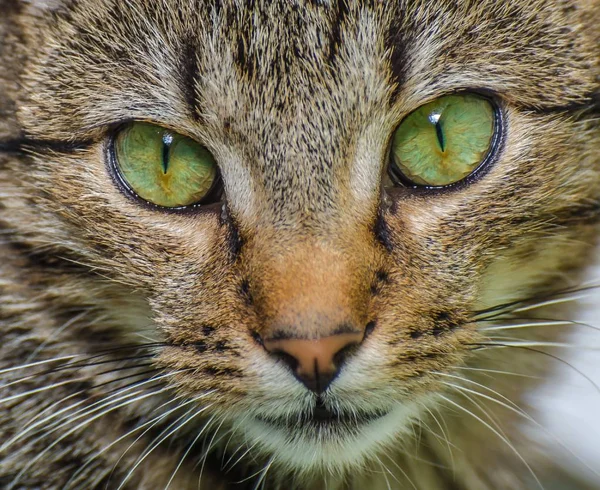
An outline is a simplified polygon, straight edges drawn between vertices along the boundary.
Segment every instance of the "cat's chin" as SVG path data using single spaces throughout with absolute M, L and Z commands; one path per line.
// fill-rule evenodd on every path
M 423 405 L 411 404 L 396 404 L 387 409 L 356 415 L 341 415 L 337 417 L 328 417 L 324 416 L 299 419 L 264 417 L 257 415 L 248 419 L 241 429 L 247 445 L 266 456 L 276 465 L 297 475 L 310 475 L 323 472 L 340 475 L 351 469 L 354 471 L 361 466 L 366 466 L 382 451 L 388 451 L 392 448 L 401 450 L 405 441 L 413 435 L 412 425 L 414 420 L 418 418 Z

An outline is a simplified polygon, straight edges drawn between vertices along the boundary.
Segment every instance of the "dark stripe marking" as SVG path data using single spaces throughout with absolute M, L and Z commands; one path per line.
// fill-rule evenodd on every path
M 73 153 L 82 150 L 88 149 L 95 141 L 88 139 L 71 141 L 67 140 L 49 140 L 37 139 L 21 138 L 19 139 L 9 140 L 0 142 L 0 153 L 13 153 L 20 154 L 25 153 L 30 150 L 41 152 Z
M 74 273 L 79 275 L 86 274 L 92 274 L 90 267 L 83 265 L 74 258 L 68 257 L 70 251 L 46 250 L 37 248 L 23 241 L 9 240 L 5 242 L 11 250 L 20 256 L 27 259 L 29 267 L 34 267 L 38 269 L 51 269 L 60 273 Z
M 220 221 L 221 225 L 227 228 L 227 236 L 226 243 L 230 251 L 232 261 L 235 261 L 239 256 L 244 245 L 244 241 L 240 234 L 234 219 L 229 212 L 227 205 L 225 203 L 220 214 Z
M 197 55 L 191 35 L 185 42 L 182 52 L 181 59 L 181 89 L 183 93 L 192 118 L 198 122 L 202 121 L 202 117 L 199 111 L 196 89 L 199 76 L 199 71 Z
M 525 110 L 540 114 L 552 114 L 573 112 L 584 111 L 588 112 L 592 115 L 600 115 L 600 88 L 598 92 L 587 95 L 582 102 L 575 102 L 563 105 L 536 106 L 526 105 L 519 105 L 520 110 Z
M 406 51 L 406 46 L 410 45 L 406 35 L 405 30 L 401 24 L 393 21 L 388 30 L 385 42 L 386 46 L 390 53 L 389 59 L 391 72 L 391 80 L 394 85 L 391 95 L 391 104 L 394 104 L 404 83 L 406 78 L 407 68 L 409 61 Z M 398 20 L 405 18 L 401 11 L 393 17 Z
M 391 231 L 381 212 L 379 212 L 373 227 L 373 233 L 376 239 L 388 252 L 392 252 L 394 248 L 391 235 Z
M 337 3 L 335 12 L 331 20 L 331 31 L 329 37 L 328 59 L 330 64 L 333 64 L 338 53 L 341 42 L 341 33 L 349 13 L 349 9 L 346 1 L 342 0 Z
M 547 223 L 553 226 L 564 226 L 586 224 L 594 224 L 600 222 L 600 202 L 589 205 L 575 205 L 561 210 L 555 213 L 538 216 L 536 215 L 517 217 L 511 220 L 511 225 L 518 225 L 526 223 L 537 222 Z

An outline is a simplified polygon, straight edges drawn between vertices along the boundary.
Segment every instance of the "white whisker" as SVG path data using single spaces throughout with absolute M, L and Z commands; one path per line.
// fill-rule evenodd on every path
M 194 439 L 180 459 L 179 463 L 174 470 L 167 484 L 163 490 L 168 490 L 168 489 L 176 475 L 181 466 L 192 449 L 209 426 L 212 421 L 216 416 L 213 415 L 204 426 L 198 433 Z
M 508 337 L 490 337 L 491 345 L 496 341 L 502 342 L 502 345 L 509 347 L 538 347 L 561 348 L 572 348 L 586 350 L 600 350 L 600 346 L 585 346 L 560 342 L 529 341 L 522 340 Z M 480 343 L 486 345 L 486 340 Z
M 229 465 L 229 464 L 231 460 L 235 455 L 238 451 L 238 450 L 233 454 L 227 462 L 224 468 L 226 470 L 228 467 L 233 468 L 240 462 L 242 461 L 244 457 L 248 454 L 258 445 L 258 441 L 252 445 L 248 447 L 248 448 L 233 464 Z
M 64 426 L 101 409 L 108 405 L 135 395 L 130 394 L 123 395 L 129 391 L 134 390 L 150 383 L 159 381 L 164 378 L 172 376 L 177 373 L 168 373 L 158 377 L 143 381 L 121 389 L 113 394 L 78 410 L 71 414 L 68 419 L 62 423 L 60 423 L 44 435 L 47 436 Z M 22 438 L 37 427 L 41 426 L 48 430 L 47 423 L 75 407 L 87 403 L 87 400 L 81 400 L 58 411 L 33 424 L 26 427 L 24 431 L 20 432 L 0 446 L 0 450 L 4 450 Z M 87 390 L 81 390 L 71 396 L 83 393 Z M 137 391 L 136 394 L 143 391 Z
M 415 484 L 404 469 L 397 463 L 396 463 L 392 457 L 386 454 L 384 454 L 388 460 L 392 462 L 396 468 L 397 468 L 412 487 L 414 490 L 418 490 Z M 400 484 L 400 482 L 394 475 L 394 479 Z
M 541 308 L 546 306 L 550 306 L 570 302 L 578 301 L 578 300 L 587 298 L 591 296 L 591 293 L 587 293 L 585 294 L 578 294 L 574 296 L 570 296 L 543 301 L 533 304 L 516 308 L 511 310 L 513 312 L 523 312 Z
M 91 313 L 92 310 L 89 308 L 82 312 L 65 322 L 59 327 L 53 330 L 51 334 L 38 346 L 33 350 L 31 354 L 27 357 L 26 362 L 30 362 L 47 346 L 49 342 L 56 338 L 59 338 L 62 332 Z M 96 324 L 99 319 L 95 321 L 89 323 L 89 326 Z
M 521 377 L 533 379 L 542 379 L 538 376 L 535 376 L 518 373 L 507 371 L 490 369 L 482 368 L 476 368 L 470 367 L 460 366 L 455 369 L 461 370 L 465 370 L 483 373 L 487 375 L 496 374 Z
M 258 480 L 255 485 L 253 490 L 259 490 L 259 489 L 265 480 L 266 476 L 272 465 L 274 461 L 274 458 L 271 458 L 270 460 L 261 472 L 260 476 Z
M 454 474 L 455 468 L 455 464 L 454 455 L 452 451 L 452 446 L 456 447 L 450 441 L 447 433 L 437 417 L 435 415 L 432 410 L 430 410 L 428 406 L 424 406 L 425 409 L 433 419 L 439 428 L 442 434 L 441 438 L 445 443 L 447 447 L 450 458 L 451 466 Z M 430 433 L 436 436 L 441 437 L 432 431 Z
M 0 374 L 4 374 L 10 372 L 25 369 L 55 362 L 59 362 L 67 360 L 71 360 L 83 356 L 79 355 L 70 355 L 66 356 L 44 360 L 39 361 L 20 365 L 14 366 L 0 370 Z M 1 388 L 6 385 L 0 385 L 0 389 Z
M 438 395 L 439 397 L 459 410 L 473 417 L 491 431 L 504 442 L 519 459 L 526 467 L 539 487 L 544 490 L 544 488 L 536 474 L 527 462 L 510 441 L 493 427 L 471 411 L 463 407 L 459 404 L 442 395 Z
M 391 474 L 390 470 L 386 467 L 376 455 L 372 455 L 378 463 L 382 471 L 382 474 L 385 480 L 387 488 L 387 490 L 392 490 L 392 488 L 389 480 L 387 476 L 387 472 Z
M 214 432 L 212 437 L 208 444 L 207 450 L 204 450 L 201 459 L 202 462 L 199 474 L 198 482 L 200 483 L 203 473 L 206 461 L 212 447 L 215 443 L 215 439 L 217 435 L 225 420 L 224 418 Z M 206 428 L 210 426 L 215 417 L 214 415 L 206 424 Z
M 45 386 L 28 391 L 20 393 L 1 399 L 0 400 L 0 404 L 6 403 L 15 400 L 35 394 L 54 389 L 63 386 L 70 384 L 77 383 L 81 382 L 86 380 L 85 376 L 80 378 L 72 379 L 52 384 L 48 386 Z
M 83 466 L 74 473 L 65 487 L 65 488 L 69 488 L 70 483 L 74 481 L 83 471 L 87 467 L 95 460 L 105 452 L 123 440 L 129 437 L 138 431 L 147 427 L 149 428 L 142 433 L 134 443 L 142 437 L 146 432 L 150 430 L 164 419 L 174 412 L 182 408 L 187 404 L 187 403 L 183 404 L 179 404 L 175 407 L 152 418 L 143 424 L 132 429 L 99 450 L 86 460 Z M 154 410 L 159 410 L 172 403 L 182 398 L 182 396 L 180 396 L 162 404 Z M 192 399 L 188 403 L 193 403 Z
M 56 440 L 26 464 L 16 476 L 11 483 L 8 488 L 10 490 L 17 484 L 26 473 L 28 469 L 32 466 L 64 439 L 73 433 L 85 426 L 115 410 L 122 407 L 141 400 L 161 393 L 167 390 L 169 388 L 164 388 L 155 392 L 148 393 L 130 400 L 128 400 L 116 406 L 110 408 L 98 414 L 91 418 L 84 421 L 68 431 Z
M 564 449 L 577 459 L 577 460 L 596 475 L 600 477 L 600 472 L 590 466 L 582 459 L 570 448 L 565 444 L 554 434 L 538 422 L 523 409 L 511 400 L 492 389 L 474 381 L 456 376 L 448 375 L 448 376 L 473 384 L 490 392 L 503 399 L 499 400 L 493 397 L 472 389 L 452 383 L 442 382 L 446 385 L 462 392 L 466 392 L 483 398 L 501 406 L 522 417 L 533 424 L 560 445 Z
M 159 445 L 178 431 L 180 430 L 192 420 L 201 414 L 213 405 L 209 404 L 196 411 L 184 421 L 173 428 L 165 435 L 156 442 L 153 443 L 150 448 L 144 451 L 136 461 L 131 469 L 121 482 L 121 483 L 116 490 L 121 490 L 128 480 L 130 479 L 134 472 L 141 464 Z
M 485 327 L 480 328 L 479 330 L 484 331 L 490 331 L 507 330 L 527 328 L 549 326 L 567 326 L 572 324 L 574 322 L 566 321 L 560 321 L 556 321 L 538 322 L 532 322 L 513 324 L 501 325 L 497 326 Z

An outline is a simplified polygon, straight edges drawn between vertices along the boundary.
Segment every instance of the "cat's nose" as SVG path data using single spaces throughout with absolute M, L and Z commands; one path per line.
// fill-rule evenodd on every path
M 363 341 L 364 332 L 351 333 L 341 333 L 317 339 L 277 338 L 263 340 L 264 347 L 272 356 L 284 362 L 289 366 L 296 377 L 310 390 L 318 394 L 323 393 L 338 374 L 345 360 L 358 346 Z

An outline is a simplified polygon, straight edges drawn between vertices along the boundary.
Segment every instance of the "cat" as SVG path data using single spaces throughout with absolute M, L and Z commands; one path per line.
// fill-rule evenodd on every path
M 390 489 L 447 490 L 599 488 L 566 458 L 557 458 L 524 397 L 544 379 L 551 379 L 575 324 L 576 294 L 587 288 L 582 277 L 594 256 L 600 218 L 600 6 L 596 0 L 371 0 L 251 0 L 0 0 L 0 482 L 4 489 Z

